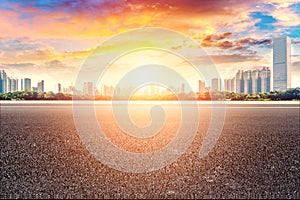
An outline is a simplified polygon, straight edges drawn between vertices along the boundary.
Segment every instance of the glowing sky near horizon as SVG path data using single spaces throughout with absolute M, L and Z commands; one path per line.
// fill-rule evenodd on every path
M 34 85 L 40 79 L 45 79 L 45 90 L 54 90 L 55 84 L 60 83 L 65 87 L 74 84 L 78 70 L 88 56 L 102 41 L 106 40 L 112 36 L 132 29 L 146 27 L 161 27 L 180 32 L 197 41 L 213 60 L 222 78 L 232 78 L 238 69 L 259 69 L 265 66 L 272 68 L 272 49 L 271 38 L 281 35 L 289 36 L 292 40 L 292 87 L 300 87 L 300 3 L 293 0 L 282 1 L 278 0 L 238 1 L 218 0 L 206 1 L 184 0 L 163 0 L 159 1 L 147 0 L 76 0 L 72 1 L 64 0 L 38 0 L 34 1 L 24 0 L 2 0 L 0 4 L 0 69 L 5 69 L 9 76 L 18 78 L 31 77 Z M 185 75 L 197 84 L 196 78 L 191 75 L 188 68 Z M 130 69 L 129 62 L 122 60 L 122 69 L 126 66 Z M 184 44 L 173 48 L 184 48 Z M 153 59 L 162 59 L 155 55 Z M 132 61 L 129 55 L 128 61 Z M 126 73 L 121 69 L 120 73 Z M 150 39 L 145 37 L 145 41 Z

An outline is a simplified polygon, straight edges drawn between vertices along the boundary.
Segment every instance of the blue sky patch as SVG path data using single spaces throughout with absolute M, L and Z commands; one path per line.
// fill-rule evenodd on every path
M 273 23 L 277 22 L 277 20 L 271 16 L 263 13 L 261 12 L 253 12 L 249 15 L 253 18 L 256 19 L 260 19 L 260 22 L 256 23 L 255 26 L 262 30 L 273 30 L 276 28 L 273 25 Z

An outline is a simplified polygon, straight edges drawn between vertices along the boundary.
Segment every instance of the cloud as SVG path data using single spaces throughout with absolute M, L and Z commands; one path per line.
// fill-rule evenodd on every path
M 254 53 L 252 54 L 244 55 L 240 54 L 236 54 L 220 55 L 209 55 L 216 64 L 227 63 L 233 63 L 244 62 L 253 61 L 257 61 L 261 59 L 262 58 L 258 56 Z
M 300 55 L 293 55 L 292 58 L 292 69 L 296 71 L 299 71 L 300 73 Z
M 299 61 L 293 62 L 292 65 L 293 69 L 298 69 L 299 72 L 300 70 L 299 71 L 300 67 L 300 59 Z
M 217 45 L 220 40 L 224 40 L 224 39 L 229 37 L 233 34 L 230 32 L 223 32 L 225 33 L 211 34 L 195 34 L 193 37 L 193 39 L 202 41 L 200 43 L 200 45 L 203 47 L 211 47 Z
M 7 36 L 14 34 L 18 37 L 23 36 L 37 37 L 74 38 L 108 36 L 125 31 L 132 28 L 138 28 L 148 26 L 160 26 L 176 30 L 188 34 L 193 34 L 194 31 L 211 31 L 215 32 L 222 28 L 229 28 L 240 31 L 246 30 L 255 23 L 249 14 L 248 8 L 254 3 L 234 0 L 229 2 L 224 0 L 216 1 L 172 0 L 163 0 L 158 3 L 151 0 L 125 0 L 127 1 L 115 0 L 111 1 L 107 0 L 96 1 L 88 0 L 78 0 L 74 1 L 44 1 L 30 1 L 25 3 L 21 1 L 11 1 L 12 7 L 5 9 L 2 7 L 0 14 L 0 35 Z
M 3 63 L 1 64 L 0 65 L 3 66 L 11 67 L 20 68 L 24 68 L 36 66 L 35 65 L 34 63 L 15 63 L 9 64 Z
M 294 12 L 294 11 L 287 7 L 277 7 L 271 14 L 274 18 L 278 20 L 278 24 L 284 26 L 295 26 L 300 25 L 300 15 Z
M 261 45 L 266 46 L 270 46 L 273 40 L 269 39 L 262 39 L 248 38 L 250 37 L 232 40 L 229 40 L 232 35 L 233 37 L 233 32 L 222 32 L 224 33 L 210 34 L 195 34 L 193 38 L 196 40 L 198 40 L 200 45 L 205 48 L 210 47 L 216 47 L 222 49 L 241 50 L 246 49 L 250 46 L 259 46 Z
M 291 43 L 292 41 L 292 44 L 296 45 L 300 44 L 300 38 L 295 38 L 297 39 L 292 39 Z
M 47 45 L 40 41 L 34 40 L 27 38 L 14 38 L 16 39 L 8 38 L 0 38 L 0 58 L 2 62 L 9 64 L 18 63 L 39 62 L 39 63 L 52 60 L 69 59 L 84 59 L 89 53 L 93 51 L 94 48 L 89 48 L 84 50 L 74 51 L 69 51 L 59 52 L 55 51 L 54 47 Z

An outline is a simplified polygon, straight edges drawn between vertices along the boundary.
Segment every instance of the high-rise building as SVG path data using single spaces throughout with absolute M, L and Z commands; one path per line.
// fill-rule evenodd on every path
M 249 71 L 244 71 L 243 73 L 244 89 L 244 93 L 249 94 L 253 93 L 252 92 L 252 83 L 251 74 L 251 70 L 247 70 Z
M 56 93 L 61 93 L 62 91 L 61 84 L 59 82 L 56 86 Z
M 287 37 L 277 37 L 273 39 L 273 89 L 276 91 L 284 91 L 291 87 L 291 73 L 290 69 L 291 61 L 291 40 Z
M 93 83 L 91 82 L 84 82 L 83 89 L 83 94 L 91 96 L 93 95 Z
M 38 92 L 44 92 L 44 80 L 40 80 L 42 81 L 39 81 L 37 86 L 38 88 Z
M 185 84 L 183 82 L 181 85 L 181 93 L 185 93 Z
M 7 76 L 7 85 L 6 92 L 11 92 L 11 78 Z
M 24 91 L 28 90 L 29 92 L 31 89 L 31 79 L 27 78 L 24 78 Z
M 236 82 L 235 77 L 231 79 L 231 87 L 230 91 L 233 92 L 237 91 L 236 90 Z
M 5 71 L 6 70 L 0 70 L 0 93 L 6 93 L 7 91 L 7 75 Z
M 271 89 L 270 85 L 271 81 L 270 82 L 271 78 L 271 72 L 269 68 L 267 67 L 263 67 L 263 69 L 261 70 L 259 75 L 260 79 L 260 87 L 261 91 L 259 91 L 263 93 L 268 92 L 270 92 L 270 87 Z
M 226 91 L 230 91 L 228 92 L 232 91 L 231 88 L 232 90 L 232 85 L 231 87 L 232 81 L 231 80 L 233 79 L 224 79 L 224 90 Z
M 236 93 L 244 93 L 244 85 L 243 74 L 243 70 L 238 70 L 238 72 L 237 72 L 235 77 L 236 83 Z
M 25 80 L 21 79 L 21 91 L 24 91 L 24 81 Z
M 206 91 L 205 86 L 205 82 L 200 80 L 199 81 L 199 92 L 205 92 Z
M 11 92 L 19 91 L 18 90 L 18 79 L 13 78 L 9 81 L 11 82 L 10 85 L 11 83 L 10 88 Z
M 260 75 L 260 70 L 253 70 L 251 74 L 252 88 L 252 93 L 254 94 L 260 92 L 261 92 L 260 83 L 260 78 L 259 73 Z
M 210 81 L 212 81 L 211 85 L 211 89 L 214 90 L 219 90 L 219 79 L 218 78 L 214 78 Z

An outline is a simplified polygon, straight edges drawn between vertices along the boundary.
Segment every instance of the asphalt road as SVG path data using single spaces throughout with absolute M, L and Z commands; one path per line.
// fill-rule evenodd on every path
M 129 173 L 116 170 L 104 165 L 92 156 L 80 140 L 74 123 L 72 105 L 0 104 L 1 108 L 0 135 L 0 198 L 7 198 L 296 198 L 300 199 L 300 160 L 299 156 L 300 132 L 299 105 L 231 105 L 226 108 L 226 118 L 222 133 L 217 143 L 211 152 L 203 159 L 199 159 L 199 151 L 209 125 L 210 113 L 209 108 L 203 108 L 198 132 L 188 150 L 173 163 L 159 170 L 146 173 Z M 180 119 L 175 117 L 170 125 L 153 139 L 148 141 L 138 140 L 132 140 L 124 134 L 120 137 L 116 136 L 117 128 L 113 123 L 108 105 L 98 105 L 96 111 L 98 119 L 108 133 L 108 137 L 117 145 L 127 150 L 139 153 L 148 152 L 160 148 L 168 143 Z M 148 118 L 144 116 L 145 120 L 142 124 L 148 122 Z

